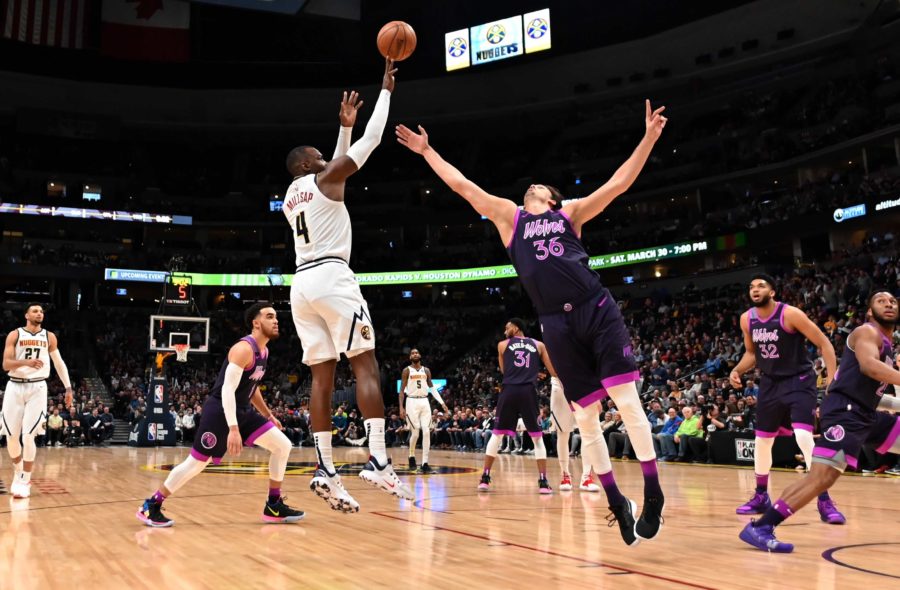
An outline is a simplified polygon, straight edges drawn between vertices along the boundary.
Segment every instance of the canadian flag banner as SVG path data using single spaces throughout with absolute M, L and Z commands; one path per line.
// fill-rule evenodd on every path
M 120 59 L 158 61 L 187 61 L 189 57 L 190 43 L 189 27 L 190 23 L 190 3 L 184 0 L 103 0 L 102 11 L 102 35 L 101 52 L 105 55 Z
M 29 44 L 72 49 L 80 49 L 89 44 L 87 31 L 92 20 L 91 16 L 92 4 L 91 0 L 0 0 L 0 29 L 4 38 Z

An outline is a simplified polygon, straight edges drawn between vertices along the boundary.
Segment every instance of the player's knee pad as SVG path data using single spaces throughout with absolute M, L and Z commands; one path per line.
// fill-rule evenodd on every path
M 505 435 L 493 434 L 487 444 L 485 454 L 492 457 L 497 457 L 499 449 L 504 439 Z
M 22 452 L 23 460 L 27 462 L 33 462 L 36 457 L 36 453 L 35 434 L 22 433 Z
M 651 427 L 640 401 L 635 382 L 629 382 L 609 388 L 609 393 L 620 413 L 627 429 L 629 441 L 634 450 L 637 457 L 640 461 L 650 461 L 656 458 L 655 450 L 653 445 Z
M 545 445 L 543 441 L 543 436 L 539 437 L 532 437 L 534 448 L 534 456 L 536 460 L 547 459 L 547 451 Z
M 775 441 L 774 437 L 755 437 L 754 464 L 754 472 L 759 475 L 767 475 L 771 469 L 772 463 L 772 451 Z
M 807 468 L 811 468 L 811 463 L 812 455 L 815 444 L 813 433 L 807 430 L 797 428 L 794 431 L 796 441 L 803 455 Z
M 206 461 L 201 461 L 189 455 L 185 460 L 174 468 L 172 470 L 164 483 L 164 487 L 171 493 L 174 493 L 194 477 L 203 471 L 210 461 L 208 458 Z

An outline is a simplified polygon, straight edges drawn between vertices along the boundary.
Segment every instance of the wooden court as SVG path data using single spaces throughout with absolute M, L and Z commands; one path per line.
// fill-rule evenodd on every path
M 773 589 L 796 588 L 900 588 L 900 478 L 845 476 L 832 492 L 849 521 L 844 527 L 822 524 L 813 505 L 780 527 L 780 538 L 798 545 L 793 555 L 772 555 L 750 548 L 736 537 L 747 517 L 736 516 L 733 509 L 748 498 L 754 486 L 752 470 L 694 465 L 660 464 L 661 479 L 667 495 L 666 524 L 658 539 L 632 548 L 624 545 L 616 528 L 607 528 L 605 496 L 574 491 L 538 496 L 533 458 L 501 454 L 494 468 L 494 490 L 487 494 L 476 491 L 482 455 L 436 452 L 430 463 L 450 473 L 411 477 L 419 500 L 404 503 L 366 486 L 354 475 L 344 475 L 345 485 L 363 506 L 358 514 L 335 513 L 307 490 L 314 455 L 311 449 L 294 449 L 284 487 L 289 503 L 306 511 L 306 520 L 292 525 L 265 525 L 260 520 L 267 479 L 265 452 L 245 449 L 240 458 L 195 478 L 166 503 L 166 513 L 177 522 L 172 529 L 150 529 L 133 517 L 142 499 L 154 491 L 166 476 L 166 465 L 181 461 L 187 448 L 146 449 L 116 447 L 96 449 L 40 448 L 31 499 L 19 500 L 0 494 L 0 588 L 20 590 L 79 587 L 128 589 L 147 588 L 478 588 L 549 587 Z M 641 502 L 642 481 L 637 463 L 621 462 L 614 465 L 623 492 Z M 335 450 L 335 460 L 360 465 L 366 458 L 365 450 Z M 773 493 L 800 477 L 792 472 L 773 472 Z M 8 484 L 12 466 L 3 450 L 0 478 Z M 406 449 L 392 449 L 396 464 L 405 464 Z M 558 481 L 558 465 L 551 459 L 551 483 Z M 573 460 L 573 471 L 580 471 L 580 460 Z

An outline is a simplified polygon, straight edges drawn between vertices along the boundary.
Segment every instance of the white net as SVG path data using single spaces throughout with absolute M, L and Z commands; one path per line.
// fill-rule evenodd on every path
M 188 357 L 189 345 L 185 344 L 181 344 L 179 345 L 174 345 L 176 356 L 176 362 L 186 362 Z

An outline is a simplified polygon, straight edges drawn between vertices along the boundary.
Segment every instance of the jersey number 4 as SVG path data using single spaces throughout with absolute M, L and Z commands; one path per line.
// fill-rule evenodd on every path
M 300 212 L 300 215 L 295 219 L 296 225 L 296 236 L 298 237 L 302 236 L 306 244 L 308 244 L 311 242 L 309 234 L 309 229 L 307 226 L 305 218 L 305 212 Z

